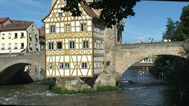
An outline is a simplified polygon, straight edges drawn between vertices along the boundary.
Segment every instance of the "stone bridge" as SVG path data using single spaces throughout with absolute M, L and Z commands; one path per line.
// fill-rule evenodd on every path
M 26 66 L 30 66 L 30 72 L 28 72 L 29 75 L 33 81 L 39 80 L 45 77 L 45 52 L 43 51 L 39 52 L 37 52 L 22 54 L 12 54 L 0 55 L 0 84 L 11 78 L 17 73 L 21 70 L 23 71 L 26 67 Z M 43 69 L 43 75 L 39 75 L 41 74 Z M 12 80 L 14 80 L 13 78 Z
M 171 55 L 178 56 L 186 58 L 186 57 L 184 54 L 183 46 L 189 43 L 181 42 L 158 42 L 160 43 L 155 43 L 131 44 L 120 45 L 116 46 L 116 48 L 108 53 L 109 55 L 105 58 L 109 58 L 105 61 L 109 60 L 111 64 L 108 67 L 107 65 L 106 70 L 111 71 L 115 71 L 120 75 L 121 75 L 131 66 L 137 62 L 145 58 L 150 57 L 156 56 L 159 55 Z
M 151 57 L 159 55 L 173 55 L 182 57 L 186 57 L 183 54 L 183 46 L 186 42 L 170 42 L 164 43 L 160 42 L 158 43 L 151 43 L 135 44 L 117 45 L 116 48 L 115 48 L 110 51 L 106 51 L 106 62 L 110 62 L 110 66 L 105 66 L 105 71 L 110 72 L 117 72 L 120 76 L 131 66 L 140 60 L 145 59 L 143 58 Z M 26 66 L 30 65 L 31 67 L 34 66 L 32 70 L 28 73 L 31 78 L 33 81 L 40 80 L 44 78 L 45 78 L 45 51 L 41 51 L 41 52 L 28 53 L 24 54 L 14 54 L 0 55 L 0 84 L 5 80 L 10 78 L 20 70 L 24 70 Z M 36 68 L 39 67 L 44 70 L 43 71 L 42 73 L 40 69 Z

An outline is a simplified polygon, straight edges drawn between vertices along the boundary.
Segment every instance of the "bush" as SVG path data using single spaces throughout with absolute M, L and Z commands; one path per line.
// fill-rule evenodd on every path
M 63 89 L 59 87 L 55 86 L 49 88 L 52 88 L 50 90 L 55 93 L 60 94 L 72 94 L 85 93 L 89 93 L 99 91 L 114 91 L 120 89 L 116 86 L 98 86 L 96 90 L 93 88 L 83 89 L 77 90 L 73 90 Z
M 97 91 L 114 91 L 120 89 L 116 86 L 98 86 L 97 89 Z

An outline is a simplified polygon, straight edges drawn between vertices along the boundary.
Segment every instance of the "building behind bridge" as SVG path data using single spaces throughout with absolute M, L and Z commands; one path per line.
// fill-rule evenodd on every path
M 40 51 L 39 36 L 39 32 L 34 23 L 35 22 L 30 21 L 14 20 L 12 20 L 7 17 L 3 18 L 0 18 L 0 49 L 0 54 L 13 53 L 20 53 L 31 52 Z

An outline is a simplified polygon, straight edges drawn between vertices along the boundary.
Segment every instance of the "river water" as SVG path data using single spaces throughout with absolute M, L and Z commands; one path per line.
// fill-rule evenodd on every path
M 145 72 L 130 70 L 123 74 L 123 79 L 132 80 L 134 84 L 124 83 L 122 85 L 122 90 L 117 91 L 113 91 L 99 92 L 82 94 L 66 95 L 62 95 L 53 93 L 48 90 L 48 85 L 29 84 L 19 85 L 12 85 L 0 86 L 0 104 L 9 105 L 53 105 L 74 106 L 166 106 L 166 102 L 164 98 L 164 91 L 166 87 L 162 81 L 157 78 L 152 74 L 146 71 Z

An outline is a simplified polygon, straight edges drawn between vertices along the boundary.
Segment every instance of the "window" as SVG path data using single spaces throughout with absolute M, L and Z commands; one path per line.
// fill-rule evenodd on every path
M 49 66 L 50 69 L 54 68 L 53 67 L 52 63 L 50 63 Z
M 81 31 L 86 31 L 86 24 L 83 24 L 82 22 L 81 27 Z
M 5 44 L 3 42 L 1 45 L 1 49 L 4 50 L 5 48 Z
M 65 63 L 65 68 L 69 68 L 69 63 Z
M 50 26 L 50 31 L 51 33 L 55 33 L 55 26 L 53 25 Z
M 83 48 L 88 48 L 88 41 L 83 41 Z
M 63 63 L 60 63 L 59 65 L 59 69 L 63 69 Z
M 5 38 L 5 34 L 2 34 L 1 39 L 4 39 Z
M 54 47 L 53 42 L 49 42 L 49 50 L 53 50 L 54 49 L 53 45 Z
M 16 46 L 18 46 L 16 42 L 14 45 L 14 49 L 18 49 L 18 47 Z
M 8 49 L 11 49 L 11 43 L 8 43 Z
M 61 17 L 64 15 L 62 13 L 58 13 L 58 16 Z
M 107 61 L 106 64 L 108 66 L 110 66 L 110 61 Z
M 11 39 L 11 33 L 8 33 L 8 39 Z
M 71 25 L 69 24 L 65 24 L 65 32 L 71 32 Z
M 36 42 L 38 42 L 38 38 L 36 33 L 35 36 Z
M 21 38 L 24 38 L 24 33 L 21 33 Z M 31 34 L 30 32 L 30 36 L 31 38 Z
M 74 46 L 74 41 L 71 41 L 70 44 L 70 49 L 74 49 L 75 47 L 74 48 L 75 44 Z
M 62 42 L 57 42 L 57 49 L 62 49 Z
M 21 49 L 24 49 L 24 43 L 21 43 Z
M 94 42 L 94 48 L 96 48 L 96 42 Z
M 34 25 L 32 25 L 32 31 L 34 31 Z
M 82 63 L 82 68 L 87 68 L 87 63 Z
M 16 32 L 14 35 L 15 40 L 16 39 L 17 39 L 18 36 Z

